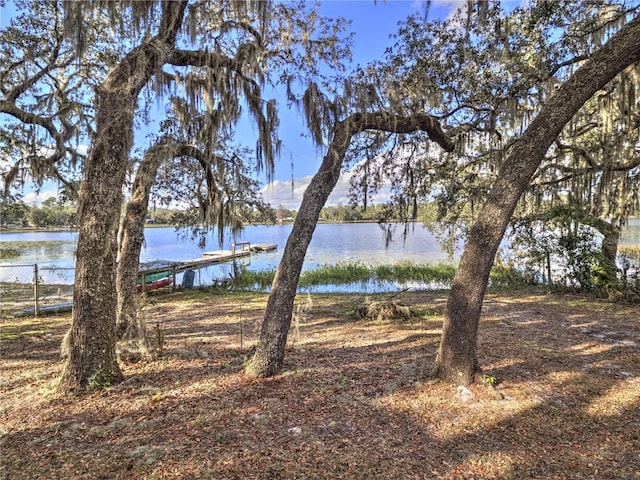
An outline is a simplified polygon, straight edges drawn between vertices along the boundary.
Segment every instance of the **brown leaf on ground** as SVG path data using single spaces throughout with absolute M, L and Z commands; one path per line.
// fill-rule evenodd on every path
M 256 380 L 244 375 L 244 363 L 256 341 L 255 326 L 260 320 L 268 297 L 262 294 L 218 294 L 191 292 L 160 297 L 146 312 L 150 334 L 163 336 L 162 358 L 153 362 L 123 364 L 126 382 L 82 397 L 60 397 L 53 391 L 62 367 L 58 351 L 70 317 L 2 318 L 0 334 L 0 361 L 2 380 L 0 389 L 1 477 L 8 479 L 432 479 L 640 479 L 640 307 L 607 303 L 575 296 L 516 293 L 490 294 L 485 301 L 479 336 L 479 358 L 489 384 L 463 389 L 430 380 L 427 375 L 438 346 L 446 292 L 405 293 L 401 300 L 417 314 L 405 322 L 359 320 L 355 314 L 363 299 L 340 295 L 314 295 L 298 299 L 307 306 L 292 328 L 284 372 L 275 378 Z

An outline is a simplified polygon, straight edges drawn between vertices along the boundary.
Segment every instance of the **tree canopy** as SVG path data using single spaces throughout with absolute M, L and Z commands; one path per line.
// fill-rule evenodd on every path
M 123 187 L 138 126 L 149 122 L 164 100 L 187 145 L 162 148 L 152 145 L 152 153 L 141 158 L 157 160 L 159 154 L 175 159 L 177 148 L 193 147 L 189 156 L 199 161 L 206 179 L 208 203 L 203 205 L 204 219 L 216 219 L 219 225 L 225 209 L 224 200 L 215 192 L 256 186 L 246 182 L 238 184 L 244 166 L 221 161 L 219 142 L 246 111 L 255 123 L 257 134 L 255 151 L 256 169 L 271 174 L 279 146 L 277 135 L 278 118 L 275 101 L 263 99 L 263 86 L 284 84 L 290 99 L 294 97 L 293 79 L 303 82 L 309 76 L 317 77 L 319 62 L 327 62 L 339 71 L 338 60 L 349 52 L 337 38 L 343 24 L 321 18 L 313 8 L 302 3 L 240 2 L 49 2 L 20 4 L 27 12 L 17 30 L 29 31 L 28 17 L 38 8 L 53 10 L 55 22 L 41 25 L 40 35 L 32 35 L 32 43 L 24 47 L 25 57 L 36 66 L 29 70 L 19 67 L 26 62 L 5 63 L 11 70 L 2 76 L 9 85 L 3 88 L 2 112 L 10 115 L 17 126 L 54 123 L 47 131 L 57 142 L 31 135 L 18 150 L 11 141 L 2 147 L 12 150 L 13 168 L 5 174 L 7 183 L 16 181 L 20 168 L 29 167 L 32 180 L 40 181 L 48 176 L 66 180 L 60 172 L 68 165 L 74 165 L 80 157 L 68 144 L 71 137 L 91 144 L 83 158 L 78 219 L 80 230 L 76 268 L 76 286 L 69 361 L 61 388 L 84 388 L 99 369 L 101 381 L 117 380 L 119 375 L 113 349 L 113 291 L 107 287 L 115 278 L 116 234 Z M 64 70 L 55 81 L 49 73 L 54 68 L 84 68 L 82 78 L 91 78 L 70 109 L 81 116 L 84 103 L 90 105 L 86 125 L 73 125 L 66 115 L 68 94 L 63 81 L 73 77 Z M 29 103 L 41 90 L 53 98 L 57 94 L 66 105 L 26 116 L 17 110 L 14 99 L 33 86 L 25 98 Z M 35 38 L 51 37 L 58 43 L 38 51 Z M 92 328 L 93 345 L 80 342 Z M 25 78 L 19 86 L 11 75 L 16 72 Z M 44 155 L 52 142 L 57 148 L 53 155 Z M 155 177 L 156 168 L 144 168 L 148 175 Z M 10 48 L 5 51 L 7 60 L 13 56 Z M 105 49 L 103 45 L 116 45 L 114 50 Z M 96 252 L 106 253 L 98 261 Z M 21 32 L 12 38 L 19 43 Z M 92 68 L 93 57 L 100 66 Z M 51 80 L 51 85 L 43 84 L 42 79 Z M 44 164 L 48 169 L 34 166 Z
M 412 207 L 406 198 L 437 199 L 440 205 L 439 219 L 454 222 L 467 212 L 476 213 L 504 159 L 544 103 L 586 58 L 639 10 L 638 2 L 610 2 L 606 5 L 576 2 L 540 2 L 505 13 L 498 2 L 482 3 L 460 11 L 450 19 L 425 22 L 419 15 L 408 19 L 398 32 L 395 46 L 389 49 L 387 59 L 361 73 L 381 89 L 388 88 L 397 108 L 421 106 L 446 124 L 448 134 L 456 138 L 457 148 L 455 154 L 435 153 L 412 142 L 401 150 L 405 162 L 398 162 L 398 151 L 379 159 L 380 165 L 373 169 L 367 164 L 359 167 L 360 176 L 354 184 L 358 195 L 365 197 L 368 191 L 390 182 L 398 200 Z M 608 218 L 619 225 L 638 209 L 637 181 L 638 169 L 638 65 L 632 65 L 618 76 L 583 107 L 565 128 L 550 150 L 521 203 L 520 216 L 563 202 L 581 206 L 592 215 Z

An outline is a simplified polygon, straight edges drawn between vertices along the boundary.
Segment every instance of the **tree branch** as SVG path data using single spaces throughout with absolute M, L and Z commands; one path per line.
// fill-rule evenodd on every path
M 367 130 L 375 130 L 384 131 L 392 133 L 403 134 L 413 133 L 419 131 L 425 131 L 428 135 L 430 139 L 442 147 L 445 151 L 450 152 L 454 150 L 455 146 L 449 137 L 445 134 L 437 120 L 432 116 L 422 113 L 417 113 L 406 117 L 383 111 L 365 114 L 361 113 L 353 114 L 341 123 L 351 124 L 354 132 L 361 132 Z

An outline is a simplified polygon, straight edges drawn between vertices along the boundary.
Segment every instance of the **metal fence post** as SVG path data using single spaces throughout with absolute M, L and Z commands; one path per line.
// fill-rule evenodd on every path
M 34 264 L 34 282 L 33 280 L 34 288 L 34 315 L 36 318 L 39 314 L 39 283 L 38 264 Z

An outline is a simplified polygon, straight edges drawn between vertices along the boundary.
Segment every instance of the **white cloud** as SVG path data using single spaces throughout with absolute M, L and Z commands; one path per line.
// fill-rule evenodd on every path
M 274 208 L 276 208 L 281 205 L 285 208 L 290 210 L 292 209 L 297 210 L 301 202 L 304 191 L 311 181 L 312 176 L 308 176 L 290 181 L 284 181 L 276 180 L 264 186 L 261 190 L 264 200 Z
M 40 207 L 43 201 L 47 200 L 49 198 L 54 198 L 58 196 L 58 190 L 46 190 L 45 191 L 35 192 L 30 192 L 24 195 L 23 199 L 22 199 L 25 204 L 33 206 Z
M 438 12 L 441 16 L 441 18 L 449 20 L 454 16 L 459 8 L 466 7 L 468 0 L 437 0 L 432 3 L 431 7 Z
M 264 198 L 274 209 L 281 205 L 286 209 L 293 210 L 298 210 L 300 206 L 304 192 L 311 181 L 312 176 L 306 176 L 301 178 L 293 180 L 293 187 L 291 181 L 283 181 L 277 180 L 264 186 L 261 191 Z M 351 173 L 343 171 L 325 206 L 335 206 L 341 203 L 344 205 L 349 205 L 349 193 Z M 386 189 L 372 198 L 375 203 L 382 203 L 390 197 Z

